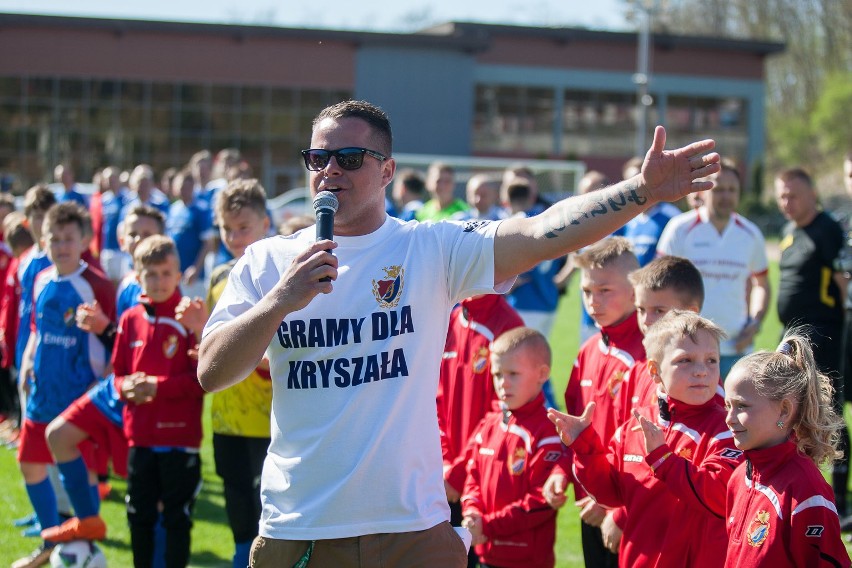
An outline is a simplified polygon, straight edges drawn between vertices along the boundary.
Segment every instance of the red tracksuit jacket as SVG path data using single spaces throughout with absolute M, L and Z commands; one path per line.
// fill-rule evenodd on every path
M 592 420 L 592 427 L 602 440 L 610 440 L 615 430 L 622 423 L 617 421 L 617 412 L 620 399 L 619 395 L 625 374 L 635 361 L 645 357 L 644 347 L 642 343 L 643 337 L 634 311 L 625 321 L 613 326 L 606 327 L 590 338 L 581 346 L 571 372 L 565 394 L 566 412 L 579 417 L 589 402 L 594 401 L 596 405 Z M 571 461 L 570 449 L 554 470 L 570 479 Z M 575 498 L 579 500 L 587 494 L 575 484 Z
M 157 378 L 156 396 L 150 402 L 139 404 L 128 402 L 123 410 L 124 430 L 130 446 L 200 448 L 202 436 L 201 418 L 204 392 L 197 380 L 197 362 L 188 356 L 187 351 L 196 344 L 195 336 L 174 319 L 176 307 L 182 295 L 177 290 L 168 301 L 152 305 L 144 296 L 139 304 L 129 309 L 122 315 L 114 346 L 113 359 L 116 389 L 121 393 L 121 386 L 127 375 L 142 372 Z
M 549 507 L 542 496 L 542 488 L 554 465 L 562 455 L 562 445 L 554 426 L 547 418 L 543 394 L 539 395 L 535 400 L 514 411 L 488 413 L 477 429 L 472 444 L 472 453 L 468 468 L 468 475 L 461 500 L 464 514 L 478 513 L 483 519 L 484 533 L 488 538 L 486 544 L 475 547 L 482 562 L 506 568 L 552 568 L 555 562 L 554 547 L 556 524 L 556 511 Z
M 452 312 L 440 370 L 440 377 L 436 401 L 445 472 L 444 476 L 451 486 L 460 492 L 464 487 L 467 459 L 465 449 L 474 430 L 488 412 L 497 410 L 495 393 L 490 370 L 490 343 L 505 331 L 522 326 L 523 320 L 501 295 L 491 294 L 464 299 Z
M 734 470 L 742 461 L 742 452 L 734 447 L 731 434 L 724 422 L 725 414 L 713 399 L 702 405 L 693 406 L 671 399 L 662 408 L 668 408 L 668 420 L 662 417 L 660 406 L 643 407 L 640 413 L 664 429 L 666 443 L 646 456 L 644 437 L 637 420 L 633 418 L 617 429 L 607 452 L 592 428 L 587 428 L 571 447 L 574 451 L 574 472 L 579 482 L 601 505 L 614 508 L 623 506 L 628 510 L 619 552 L 619 565 L 626 567 L 722 567 L 727 540 L 725 529 L 725 503 L 727 483 Z
M 745 452 L 746 461 L 737 468 L 729 482 L 727 494 L 727 525 L 729 540 L 725 566 L 741 568 L 764 566 L 773 568 L 796 567 L 850 567 L 850 558 L 841 539 L 839 521 L 834 502 L 833 490 L 824 479 L 816 465 L 807 457 L 799 453 L 794 443 L 788 441 L 778 446 Z

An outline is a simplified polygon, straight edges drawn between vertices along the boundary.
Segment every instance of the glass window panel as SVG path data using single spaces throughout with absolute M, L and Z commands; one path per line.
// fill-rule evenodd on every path
M 120 86 L 117 81 L 107 80 L 92 80 L 90 90 L 90 98 L 93 105 L 112 105 L 115 99 L 116 95 L 120 90 Z
M 142 129 L 148 122 L 144 108 L 145 107 L 133 105 L 123 105 L 120 112 L 121 127 L 128 129 Z
M 294 114 L 290 113 L 276 113 L 271 114 L 270 119 L 268 124 L 269 128 L 269 132 L 271 136 L 280 137 L 291 135 L 296 135 L 298 130 L 297 126 L 298 122 Z
M 172 107 L 160 106 L 151 107 L 150 116 L 150 123 L 152 128 L 169 130 L 172 127 L 173 111 Z
M 252 135 L 262 135 L 266 126 L 265 114 L 263 112 L 247 111 L 244 110 L 240 118 L 240 123 L 241 133 Z
M 244 87 L 242 92 L 241 105 L 244 110 L 249 109 L 262 109 L 264 106 L 266 98 L 266 88 L 262 87 Z
M 218 106 L 231 107 L 235 104 L 239 87 L 223 86 L 213 85 L 215 86 L 210 87 L 211 93 L 211 103 Z
M 182 109 L 178 116 L 179 121 L 177 127 L 181 130 L 184 135 L 191 133 L 195 133 L 199 134 L 207 128 L 208 124 L 203 110 L 195 109 L 189 108 L 191 109 Z
M 296 103 L 294 91 L 289 89 L 271 89 L 271 106 L 278 111 L 282 111 L 292 109 Z
M 211 113 L 210 121 L 213 131 L 218 135 L 225 133 L 232 133 L 236 131 L 240 128 L 240 114 L 228 111 L 215 111 Z
M 26 82 L 26 90 L 27 96 L 31 99 L 52 99 L 54 91 L 54 80 L 51 78 L 29 78 Z
M 174 85 L 161 83 L 153 83 L 151 86 L 151 97 L 154 104 L 170 105 L 174 102 L 176 89 Z
M 125 104 L 135 105 L 141 105 L 145 102 L 146 96 L 146 86 L 144 83 L 134 82 L 123 82 L 121 85 L 121 102 L 123 108 Z
M 68 79 L 62 79 L 59 83 L 59 96 L 62 101 L 83 100 L 84 92 L 87 87 L 82 80 Z
M 189 85 L 185 84 L 180 86 L 180 100 L 183 107 L 201 107 L 205 102 L 204 88 L 200 85 Z
M 22 96 L 23 92 L 22 79 L 17 77 L 0 77 L 0 98 L 9 100 L 10 99 L 18 100 Z
M 480 85 L 476 91 L 476 96 L 473 141 L 474 149 L 478 151 L 524 153 L 545 156 L 552 154 L 554 146 L 553 131 L 555 90 L 547 88 L 532 88 L 512 86 Z

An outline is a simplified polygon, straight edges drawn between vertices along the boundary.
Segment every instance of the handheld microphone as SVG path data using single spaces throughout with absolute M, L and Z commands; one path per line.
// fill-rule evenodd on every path
M 316 240 L 333 240 L 334 215 L 338 209 L 339 203 L 335 194 L 329 191 L 321 191 L 315 197 L 313 201 L 313 206 L 316 217 Z M 326 277 L 320 281 L 330 281 L 330 278 Z

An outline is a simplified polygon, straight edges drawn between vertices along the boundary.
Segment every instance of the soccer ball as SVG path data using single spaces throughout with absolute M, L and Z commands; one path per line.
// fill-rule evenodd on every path
M 52 552 L 50 558 L 50 564 L 51 568 L 107 568 L 106 559 L 102 551 L 94 542 L 85 540 L 76 540 L 57 545 Z

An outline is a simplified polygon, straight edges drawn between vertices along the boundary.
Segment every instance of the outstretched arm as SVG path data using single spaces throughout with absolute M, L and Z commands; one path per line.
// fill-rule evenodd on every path
M 320 293 L 326 294 L 332 292 L 332 283 L 337 277 L 337 258 L 329 252 L 338 245 L 324 239 L 311 244 L 297 257 L 282 275 L 278 283 L 258 302 L 242 314 L 212 330 L 202 339 L 199 351 L 198 378 L 202 388 L 209 392 L 220 391 L 244 379 L 258 366 L 269 343 L 285 316 L 306 306 Z M 324 282 L 324 277 L 332 280 Z
M 646 156 L 640 174 L 608 188 L 563 200 L 540 215 L 530 218 L 510 218 L 500 223 L 495 240 L 495 282 L 501 282 L 531 268 L 540 262 L 561 256 L 606 236 L 655 203 L 662 201 L 675 201 L 692 192 L 712 189 L 712 181 L 695 181 L 719 171 L 719 154 L 710 152 L 716 144 L 713 140 L 704 140 L 670 151 L 664 150 L 666 137 L 664 127 L 658 126 L 655 131 L 653 143 Z

